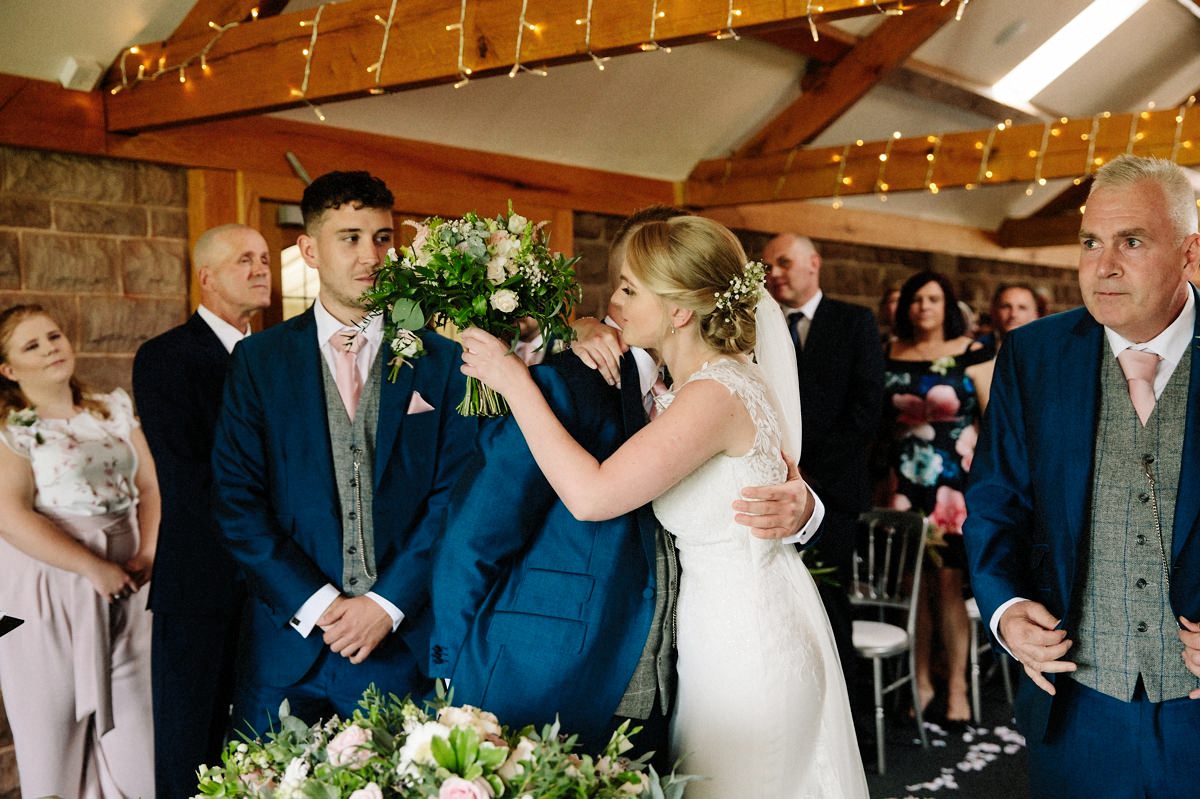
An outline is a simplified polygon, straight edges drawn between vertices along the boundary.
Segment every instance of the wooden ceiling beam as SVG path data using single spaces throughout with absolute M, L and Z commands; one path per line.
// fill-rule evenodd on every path
M 184 19 L 167 40 L 167 43 L 183 41 L 212 34 L 210 22 L 219 25 L 250 20 L 253 11 L 267 5 L 267 0 L 197 0 Z
M 932 4 L 910 10 L 900 16 L 887 17 L 872 32 L 857 43 L 796 100 L 739 148 L 734 157 L 754 156 L 805 145 L 818 135 L 875 86 L 890 72 L 905 62 L 911 54 L 955 15 L 956 6 Z
M 120 79 L 120 60 L 107 84 L 106 109 L 110 132 L 131 132 L 222 117 L 246 115 L 366 95 L 374 90 L 392 91 L 459 80 L 459 3 L 445 0 L 402 5 L 388 36 L 388 47 L 378 84 L 368 66 L 379 61 L 385 30 L 375 17 L 387 20 L 391 4 L 385 0 L 348 0 L 308 11 L 281 14 L 227 29 L 216 42 L 211 28 L 161 45 L 143 45 L 135 55 L 124 52 L 126 82 Z M 592 18 L 591 52 L 604 55 L 711 39 L 728 27 L 729 3 L 713 0 L 670 7 L 653 24 L 646 0 L 608 0 L 596 5 Z M 477 0 L 466 7 L 463 62 L 475 77 L 508 73 L 515 65 L 521 0 Z M 521 32 L 520 65 L 549 65 L 589 59 L 584 26 L 575 24 L 581 8 L 556 0 L 528 0 L 525 20 L 534 27 Z M 803 5 L 790 0 L 740 0 L 736 31 L 746 34 L 806 19 Z M 874 13 L 874 6 L 864 6 L 857 0 L 822 0 L 823 20 Z M 938 7 L 940 0 L 879 0 L 884 10 L 904 4 L 907 17 L 926 7 Z M 208 45 L 207 70 L 200 70 L 199 55 Z M 320 12 L 319 26 L 310 24 Z M 139 67 L 145 79 L 137 81 Z
M 1143 155 L 1174 156 L 1184 166 L 1200 165 L 1200 109 L 1194 107 L 1182 115 L 1178 108 L 1099 117 L 1095 142 L 1091 141 L 1094 119 L 1087 117 L 1053 123 L 1042 152 L 1044 124 L 1022 125 L 946 134 L 939 140 L 935 136 L 903 138 L 890 142 L 880 141 L 836 147 L 810 148 L 740 159 L 718 159 L 700 162 L 684 186 L 684 202 L 702 207 L 883 192 L 928 190 L 931 182 L 939 188 L 1030 182 L 1040 178 L 1083 178 L 1098 165 L 1128 150 Z M 840 176 L 843 184 L 835 191 Z

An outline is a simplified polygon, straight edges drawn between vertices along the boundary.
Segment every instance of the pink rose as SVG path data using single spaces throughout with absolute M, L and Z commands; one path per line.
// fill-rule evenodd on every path
M 327 756 L 330 763 L 336 766 L 347 766 L 353 769 L 359 768 L 369 760 L 374 754 L 373 750 L 366 746 L 372 739 L 372 731 L 356 725 L 352 725 L 339 733 L 327 744 Z
M 934 509 L 930 516 L 930 520 L 939 526 L 944 532 L 949 533 L 962 534 L 962 525 L 966 518 L 967 512 L 964 494 L 947 486 L 942 486 L 937 489 Z
M 440 786 L 438 799 L 491 799 L 493 792 L 489 784 L 481 778 L 474 781 L 469 781 L 457 776 L 451 776 Z

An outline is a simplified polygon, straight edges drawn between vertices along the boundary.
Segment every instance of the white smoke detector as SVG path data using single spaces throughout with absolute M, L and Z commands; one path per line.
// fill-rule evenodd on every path
M 87 92 L 92 91 L 96 86 L 102 75 L 103 70 L 99 63 L 88 61 L 80 61 L 73 57 L 68 57 L 65 62 L 60 72 L 59 79 L 64 88 Z

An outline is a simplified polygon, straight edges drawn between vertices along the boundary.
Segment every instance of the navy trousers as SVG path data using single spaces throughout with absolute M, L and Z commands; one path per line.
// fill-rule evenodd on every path
M 1028 741 L 1032 799 L 1192 799 L 1200 794 L 1200 783 L 1196 774 L 1196 759 L 1200 737 L 1200 701 L 1184 698 L 1155 703 L 1148 701 L 1140 682 L 1132 702 L 1123 702 L 1066 679 L 1060 678 L 1044 741 Z

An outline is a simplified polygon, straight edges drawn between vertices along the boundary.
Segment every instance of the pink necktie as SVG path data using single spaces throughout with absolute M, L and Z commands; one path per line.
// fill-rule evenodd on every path
M 362 389 L 362 382 L 356 362 L 356 355 L 365 342 L 365 338 L 356 328 L 344 327 L 334 333 L 329 340 L 334 357 L 334 379 L 350 420 L 353 421 Z
M 663 394 L 667 393 L 668 389 L 660 370 L 658 377 L 648 393 L 649 402 L 648 409 L 648 416 L 650 420 L 654 420 L 660 411 L 658 404 L 655 400 Z
M 1160 356 L 1152 352 L 1128 348 L 1118 354 L 1118 361 L 1127 380 L 1130 397 L 1135 410 L 1144 427 L 1156 403 L 1153 387 L 1153 383 Z

